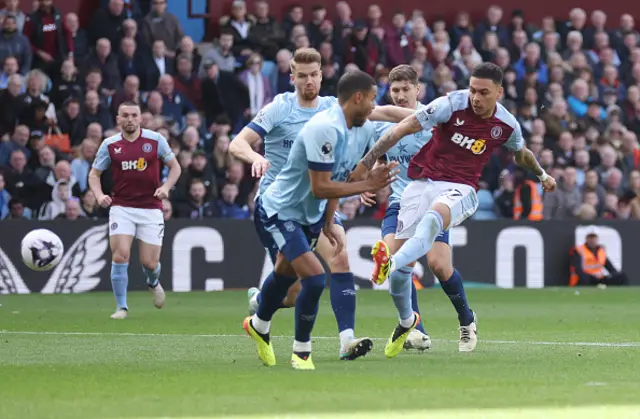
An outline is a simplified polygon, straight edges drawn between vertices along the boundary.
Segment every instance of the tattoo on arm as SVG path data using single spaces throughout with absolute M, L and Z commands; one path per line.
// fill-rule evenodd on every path
M 381 137 L 364 157 L 361 162 L 367 169 L 371 170 L 376 162 L 392 147 L 404 136 L 414 133 L 419 132 L 422 128 L 414 114 L 404 120 L 396 126 L 388 131 Z
M 543 171 L 535 156 L 531 151 L 526 148 L 524 148 L 515 154 L 515 160 L 518 165 L 525 169 L 531 171 L 534 175 L 538 176 L 542 175 Z

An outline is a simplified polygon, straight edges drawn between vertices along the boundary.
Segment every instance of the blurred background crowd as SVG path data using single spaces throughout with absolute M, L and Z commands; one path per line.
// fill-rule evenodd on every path
M 323 57 L 321 95 L 334 95 L 340 75 L 357 67 L 375 77 L 379 87 L 378 104 L 388 104 L 388 72 L 396 65 L 408 63 L 420 73 L 420 102 L 426 103 L 451 91 L 467 87 L 471 71 L 480 62 L 493 61 L 505 70 L 503 104 L 518 117 L 528 144 L 546 171 L 560 180 L 557 192 L 542 194 L 536 181 L 515 167 L 506 149 L 493 155 L 481 178 L 477 219 L 519 218 L 538 219 L 640 219 L 640 43 L 633 16 L 624 14 L 618 22 L 609 22 L 605 11 L 573 9 L 565 19 L 544 18 L 541 22 L 532 22 L 518 9 L 506 17 L 500 7 L 490 6 L 484 19 L 473 23 L 463 10 L 450 22 L 417 10 L 386 16 L 375 3 L 369 6 L 366 16 L 353 16 L 348 1 L 314 6 L 310 16 L 299 6 L 292 6 L 283 21 L 273 19 L 266 0 L 253 0 L 250 10 L 243 0 L 233 2 L 230 15 L 221 18 L 219 34 L 213 43 L 196 43 L 184 33 L 178 18 L 166 11 L 166 0 L 104 0 L 87 28 L 80 28 L 77 14 L 60 15 L 54 0 L 34 1 L 32 13 L 21 13 L 21 0 L 6 0 L 0 16 L 0 219 L 102 218 L 106 216 L 87 187 L 87 175 L 101 140 L 118 132 L 114 116 L 120 102 L 136 100 L 143 108 L 143 126 L 165 135 L 183 168 L 183 175 L 164 206 L 165 217 L 201 219 L 210 217 L 251 218 L 256 183 L 245 164 L 231 159 L 227 150 L 235 134 L 278 94 L 294 90 L 289 78 L 289 62 L 296 48 L 316 47 Z M 362 207 L 358 197 L 343 200 L 340 209 L 343 218 L 383 217 L 389 192 L 380 190 L 375 208 Z M 103 174 L 104 192 L 110 192 L 110 172 Z M 327 19 L 329 6 L 337 19 Z

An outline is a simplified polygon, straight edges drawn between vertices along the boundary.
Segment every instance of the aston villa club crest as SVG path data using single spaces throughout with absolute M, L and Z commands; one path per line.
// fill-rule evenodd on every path
M 503 132 L 501 127 L 500 126 L 496 126 L 491 129 L 491 137 L 494 139 L 499 139 L 502 135 Z
M 142 150 L 146 153 L 150 153 L 152 151 L 152 147 L 151 144 L 147 143 L 145 143 L 144 145 L 143 143 Z

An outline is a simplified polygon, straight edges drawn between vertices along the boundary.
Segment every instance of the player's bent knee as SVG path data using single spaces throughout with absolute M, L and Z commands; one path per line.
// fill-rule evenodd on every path
M 428 261 L 428 265 L 433 274 L 437 277 L 439 281 L 446 281 L 452 276 L 453 272 L 453 268 L 449 262 L 436 258 L 430 258 Z
M 153 271 L 156 269 L 159 263 L 159 261 L 157 260 L 143 259 L 139 262 L 141 262 L 141 265 L 150 270 Z
M 350 267 L 348 257 L 346 250 L 342 250 L 339 254 L 334 256 L 329 262 L 329 266 L 332 273 L 343 273 L 350 272 Z
M 324 288 L 326 284 L 325 275 L 317 275 L 304 279 L 302 286 L 315 293 L 321 293 Z
M 431 209 L 439 213 L 442 219 L 443 225 L 443 230 L 447 230 L 449 226 L 451 221 L 451 212 L 450 208 L 446 205 L 442 203 L 436 202 L 432 207 Z

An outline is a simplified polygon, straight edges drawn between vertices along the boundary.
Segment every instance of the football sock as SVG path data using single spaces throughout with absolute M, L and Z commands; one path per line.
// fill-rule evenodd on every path
M 350 340 L 354 338 L 356 302 L 356 295 L 354 275 L 350 272 L 346 273 L 331 273 L 330 298 L 332 307 L 337 323 L 340 334 L 340 336 Z
M 294 340 L 293 348 L 293 352 L 297 355 L 303 359 L 308 359 L 309 356 L 312 350 L 312 348 L 311 341 L 301 342 Z
M 309 342 L 312 330 L 315 323 L 319 305 L 319 301 L 325 286 L 325 273 L 309 277 L 302 279 L 302 284 L 301 291 L 297 299 L 295 309 L 295 340 L 299 342 Z
M 111 273 L 111 279 L 112 287 L 118 308 L 124 309 L 128 309 L 127 302 L 128 273 L 128 263 L 118 263 L 112 262 Z
M 259 304 L 260 304 L 262 297 L 262 292 L 259 292 L 257 295 L 256 299 L 258 303 Z M 283 303 L 284 299 L 283 299 L 278 307 L 278 309 L 285 308 L 290 308 Z M 263 284 L 263 288 L 267 281 L 273 281 L 273 277 L 270 276 L 266 278 Z
M 393 272 L 390 277 L 390 286 L 389 291 L 401 320 L 413 318 L 411 276 L 412 269 L 406 266 Z
M 458 314 L 459 321 L 461 326 L 467 326 L 473 322 L 473 313 L 469 307 L 466 296 L 461 276 L 458 271 L 454 269 L 452 276 L 446 281 L 441 281 L 442 288 L 452 303 Z
M 443 221 L 441 216 L 437 211 L 428 210 L 416 228 L 415 234 L 410 239 L 405 242 L 396 254 L 392 256 L 392 262 L 391 266 L 392 270 L 400 269 L 424 256 L 431 248 L 436 238 L 443 230 Z
M 161 265 L 159 261 L 157 265 L 154 270 L 151 270 L 144 266 L 142 268 L 144 273 L 146 277 L 146 283 L 151 287 L 156 287 L 159 281 L 158 279 L 160 275 L 161 269 Z
M 412 306 L 414 312 L 420 313 L 418 305 L 417 290 L 415 285 L 411 277 L 411 274 L 409 274 L 409 279 L 411 283 L 412 288 L 411 292 L 412 292 L 411 296 Z M 419 323 L 416 328 L 418 330 L 424 334 L 426 334 L 421 317 L 421 319 Z
M 281 305 L 283 300 L 287 293 L 289 288 L 298 279 L 294 277 L 289 277 L 272 272 L 264 283 L 260 295 L 262 297 L 255 316 L 264 321 L 271 321 L 273 315 Z M 258 327 L 255 321 L 253 322 L 254 327 Z M 267 331 L 258 330 L 262 333 L 266 333 Z

